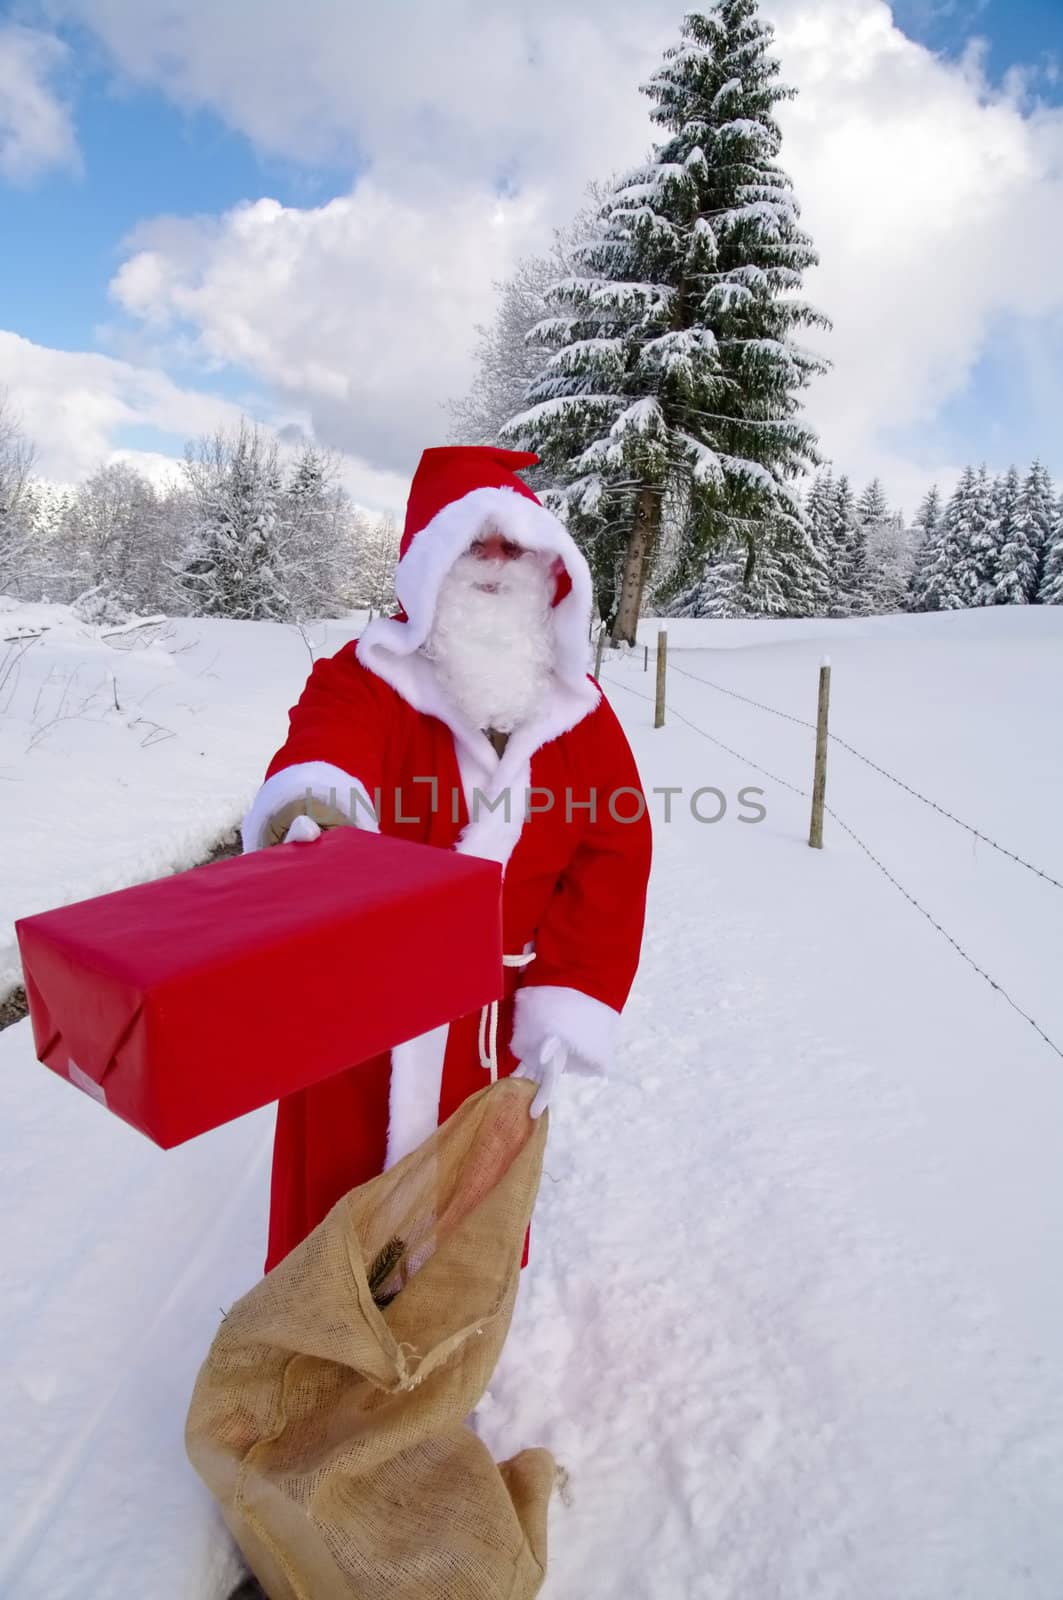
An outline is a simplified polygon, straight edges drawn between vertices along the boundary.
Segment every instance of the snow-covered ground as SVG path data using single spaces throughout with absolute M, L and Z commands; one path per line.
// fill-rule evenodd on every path
M 563 1085 L 516 1323 L 478 1424 L 499 1455 L 536 1442 L 552 1447 L 571 1475 L 567 1504 L 554 1503 L 547 1597 L 640 1600 L 1059 1600 L 1063 1566 L 1063 1061 L 830 820 L 823 852 L 807 849 L 807 799 L 812 766 L 811 733 L 704 681 L 806 719 L 814 716 L 818 660 L 832 656 L 833 730 L 924 793 L 1063 882 L 1062 609 L 1019 608 L 950 616 L 791 624 L 671 624 L 670 722 L 652 729 L 652 660 L 607 658 L 603 677 L 633 740 L 647 785 L 679 787 L 669 824 L 655 796 L 656 852 L 646 950 L 613 1080 Z M 31 1600 L 215 1600 L 235 1571 L 226 1541 L 182 1453 L 181 1430 L 192 1379 L 221 1311 L 258 1273 L 263 1247 L 271 1117 L 262 1113 L 166 1155 L 35 1065 L 27 1023 L 0 1033 L 0 1164 L 3 1202 L 0 1593 Z M 309 661 L 297 633 L 257 625 L 179 623 L 161 661 L 117 663 L 121 713 L 159 683 L 144 712 L 176 734 L 144 748 L 116 713 L 57 725 L 28 751 L 36 687 L 19 686 L 21 729 L 2 719 L 0 827 L 17 841 L 6 918 L 190 859 L 239 813 L 279 735 Z M 838 748 L 831 749 L 828 801 L 911 894 L 1062 1048 L 1063 890 L 991 849 Z M 688 796 L 712 785 L 729 800 L 718 824 L 696 821 Z M 45 678 L 55 651 L 91 649 L 96 674 L 114 667 L 106 644 L 37 644 Z M 762 786 L 765 820 L 740 822 L 739 788 Z

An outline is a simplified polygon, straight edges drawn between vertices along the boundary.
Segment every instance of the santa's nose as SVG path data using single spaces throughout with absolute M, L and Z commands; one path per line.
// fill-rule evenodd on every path
M 483 536 L 475 541 L 471 547 L 472 552 L 476 557 L 486 560 L 512 560 L 521 557 L 524 553 L 523 547 L 496 531 Z

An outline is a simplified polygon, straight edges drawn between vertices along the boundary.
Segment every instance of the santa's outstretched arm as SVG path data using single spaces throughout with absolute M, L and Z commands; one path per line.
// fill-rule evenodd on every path
M 557 888 L 535 938 L 536 955 L 516 993 L 512 1048 L 522 1062 L 535 1057 L 549 1038 L 557 1037 L 567 1049 L 570 1064 L 604 1070 L 618 1045 L 620 1017 L 637 970 L 642 942 L 651 851 L 651 828 L 639 774 L 625 736 L 613 711 L 604 700 L 595 714 L 598 738 L 593 764 L 596 799 L 595 816 Z
M 321 826 L 353 825 L 378 830 L 376 798 L 379 794 L 386 728 L 373 678 L 358 663 L 352 645 L 336 655 L 316 661 L 297 704 L 289 712 L 289 736 L 268 767 L 266 778 L 254 799 L 241 828 L 245 853 L 283 840 L 295 815 L 308 814 Z

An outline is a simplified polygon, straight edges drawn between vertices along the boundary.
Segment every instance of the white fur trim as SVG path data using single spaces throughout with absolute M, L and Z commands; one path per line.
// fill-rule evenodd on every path
M 444 1061 L 450 1025 L 445 1024 L 396 1047 L 391 1051 L 391 1077 L 389 1097 L 389 1117 L 385 1171 L 390 1169 L 436 1131 Z
M 479 488 L 443 508 L 414 538 L 396 573 L 396 591 L 409 620 L 378 618 L 367 627 L 356 648 L 360 663 L 386 682 L 413 708 L 445 723 L 454 737 L 470 820 L 455 848 L 461 852 L 507 863 L 523 826 L 532 754 L 576 725 L 600 703 L 600 692 L 587 675 L 591 582 L 588 564 L 559 520 L 542 506 L 511 489 Z M 501 760 L 483 731 L 474 727 L 445 694 L 432 662 L 418 651 L 430 633 L 440 586 L 449 569 L 488 524 L 527 548 L 561 556 L 573 589 L 552 611 L 556 651 L 552 684 L 539 715 L 512 732 Z M 503 796 L 509 791 L 508 818 Z M 477 788 L 485 798 L 477 802 Z
M 556 672 L 563 682 L 575 688 L 585 680 L 588 665 L 592 586 L 588 564 L 564 526 L 553 513 L 518 491 L 502 488 L 479 488 L 444 506 L 414 538 L 395 572 L 396 593 L 409 621 L 377 618 L 367 629 L 359 645 L 359 657 L 367 667 L 370 663 L 363 651 L 381 647 L 396 655 L 412 655 L 429 636 L 441 584 L 451 567 L 489 525 L 524 548 L 561 556 L 572 586 L 570 592 L 552 610 L 556 647 Z
M 307 793 L 324 804 L 335 805 L 358 826 L 368 831 L 379 832 L 379 826 L 372 800 L 361 781 L 330 763 L 315 761 L 295 764 L 276 772 L 260 787 L 242 824 L 243 849 L 245 853 L 261 848 L 270 818 L 293 801 L 307 797 Z
M 529 985 L 516 990 L 512 1050 L 519 1060 L 524 1060 L 536 1053 L 547 1037 L 555 1034 L 583 1063 L 604 1070 L 615 1052 L 619 1036 L 620 1012 L 572 987 L 545 985 Z

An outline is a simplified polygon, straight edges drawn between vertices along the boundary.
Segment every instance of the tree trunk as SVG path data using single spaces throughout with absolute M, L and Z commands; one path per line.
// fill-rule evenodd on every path
M 635 643 L 646 575 L 659 531 L 661 505 L 660 492 L 650 486 L 638 491 L 634 520 L 624 561 L 620 598 L 612 635 L 614 643 Z

